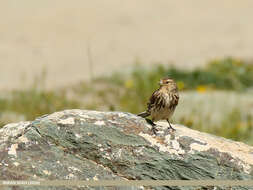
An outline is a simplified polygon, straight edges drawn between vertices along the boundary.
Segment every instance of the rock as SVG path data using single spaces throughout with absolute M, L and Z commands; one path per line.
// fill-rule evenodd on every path
M 172 125 L 176 129 L 175 133 L 166 131 L 168 125 L 164 122 L 158 122 L 159 126 L 159 131 L 157 136 L 152 135 L 150 127 L 145 120 L 130 113 L 116 112 L 104 112 L 81 110 L 66 110 L 41 117 L 31 122 L 22 122 L 13 124 L 9 124 L 0 129 L 0 180 L 49 180 L 64 179 L 79 180 L 122 179 L 129 180 L 152 179 L 222 179 L 247 180 L 253 179 L 253 148 L 248 145 L 192 130 L 186 127 L 179 125 Z M 133 187 L 130 189 L 197 189 L 197 187 Z M 48 189 L 48 188 L 25 186 L 18 186 L 17 189 Z M 73 187 L 65 187 L 65 189 L 83 189 L 74 185 Z M 234 189 L 250 189 L 250 187 L 237 187 Z M 64 189 L 63 187 L 52 187 L 49 189 Z M 226 189 L 224 186 L 217 189 Z M 104 189 L 113 189 L 108 187 Z

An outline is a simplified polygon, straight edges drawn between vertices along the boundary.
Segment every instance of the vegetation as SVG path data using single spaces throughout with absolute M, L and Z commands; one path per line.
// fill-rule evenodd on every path
M 204 68 L 198 68 L 191 70 L 180 70 L 173 67 L 159 64 L 154 65 L 152 69 L 147 69 L 138 62 L 130 74 L 122 73 L 115 73 L 111 76 L 94 79 L 92 84 L 83 82 L 71 88 L 51 91 L 38 88 L 41 80 L 28 89 L 9 92 L 11 93 L 6 96 L 0 97 L 0 125 L 21 120 L 32 120 L 36 117 L 60 110 L 76 108 L 85 109 L 110 110 L 117 110 L 137 113 L 146 109 L 146 104 L 151 94 L 158 86 L 158 82 L 161 77 L 170 76 L 176 80 L 181 93 L 180 103 L 173 117 L 173 123 L 179 123 L 198 130 L 203 131 L 228 138 L 245 142 L 253 145 L 253 101 L 252 97 L 253 81 L 253 64 L 238 59 L 230 58 L 213 60 L 207 64 Z
M 9 122 L 8 120 L 14 113 L 17 115 L 23 115 L 24 120 L 32 120 L 37 117 L 46 114 L 54 112 L 58 110 L 66 109 L 71 108 L 79 108 L 80 102 L 68 99 L 66 96 L 66 90 L 56 91 L 58 92 L 50 91 L 44 91 L 40 90 L 35 87 L 23 90 L 16 90 L 10 93 L 9 98 L 0 98 L 0 111 L 2 114 L 6 112 L 8 114 L 4 114 L 4 117 L 0 115 L 2 125 L 10 122 L 14 122 L 15 118 Z

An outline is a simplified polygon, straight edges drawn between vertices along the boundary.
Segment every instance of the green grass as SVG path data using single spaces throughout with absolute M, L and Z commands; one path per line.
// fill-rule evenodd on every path
M 44 76 L 28 89 L 9 92 L 7 96 L 0 97 L 0 126 L 12 122 L 23 120 L 33 120 L 39 116 L 61 110 L 74 108 L 102 110 L 105 111 L 110 110 L 125 111 L 133 113 L 137 113 L 146 109 L 147 102 L 151 94 L 158 86 L 158 82 L 161 77 L 170 76 L 176 80 L 180 90 L 180 102 L 173 117 L 173 123 L 179 123 L 200 131 L 206 132 L 247 143 L 253 145 L 253 101 L 252 97 L 253 81 L 253 63 L 246 62 L 238 59 L 226 58 L 225 59 L 213 60 L 208 63 L 202 68 L 196 68 L 192 70 L 180 70 L 168 65 L 154 65 L 152 68 L 148 69 L 138 63 L 130 73 L 115 73 L 108 77 L 101 77 L 93 80 L 92 83 L 83 82 L 69 88 L 57 90 L 47 90 L 38 88 L 45 78 Z
M 170 66 L 156 65 L 149 70 L 145 69 L 141 65 L 137 65 L 131 75 L 128 80 L 134 80 L 134 88 L 142 90 L 150 90 L 157 82 L 162 76 L 169 76 L 176 80 L 179 84 L 181 90 L 193 90 L 201 86 L 205 86 L 211 89 L 240 90 L 244 90 L 253 87 L 253 62 L 251 63 L 241 61 L 241 60 L 229 58 L 219 60 L 213 60 L 208 63 L 204 68 L 196 68 L 192 70 L 180 70 Z
M 1 113 L 7 112 L 8 113 L 13 113 L 23 115 L 25 120 L 32 120 L 39 116 L 61 110 L 71 108 L 77 108 L 80 106 L 80 102 L 68 99 L 66 96 L 66 91 L 62 90 L 57 92 L 40 90 L 34 87 L 24 90 L 12 91 L 8 98 L 0 98 L 0 107 Z M 9 122 L 14 122 L 15 119 L 9 121 L 7 117 L 1 119 L 1 124 L 5 124 Z

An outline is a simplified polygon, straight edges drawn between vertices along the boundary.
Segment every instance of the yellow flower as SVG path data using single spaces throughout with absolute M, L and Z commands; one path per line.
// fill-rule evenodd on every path
M 178 80 L 177 85 L 179 89 L 180 90 L 184 89 L 184 85 L 185 86 L 183 81 L 179 81 Z
M 130 80 L 125 81 L 125 85 L 124 83 L 125 87 L 129 89 L 133 87 L 134 83 L 133 84 L 133 80 L 129 79 Z
M 246 129 L 247 127 L 247 123 L 242 121 L 238 123 L 237 126 L 238 129 Z
M 242 61 L 239 59 L 234 59 L 233 61 L 232 59 L 232 64 L 236 66 L 240 66 Z
M 198 85 L 196 89 L 198 93 L 205 93 L 207 91 L 207 87 L 203 85 L 199 85 L 199 87 Z

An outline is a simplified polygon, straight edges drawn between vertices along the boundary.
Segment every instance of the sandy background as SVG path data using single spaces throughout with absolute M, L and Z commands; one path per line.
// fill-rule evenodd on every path
M 42 72 L 43 68 L 47 70 L 47 87 L 52 88 L 71 84 L 83 80 L 88 80 L 91 76 L 88 63 L 92 62 L 94 75 L 108 74 L 116 70 L 128 70 L 137 58 L 148 65 L 157 62 L 167 63 L 172 61 L 180 67 L 190 67 L 204 64 L 207 59 L 232 55 L 237 57 L 249 59 L 253 58 L 253 0 L 212 0 L 207 1 L 199 0 L 179 0 L 175 1 L 163 0 L 78 0 L 71 1 L 67 0 L 0 0 L 0 90 L 22 88 L 32 82 L 34 78 Z

